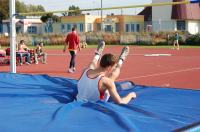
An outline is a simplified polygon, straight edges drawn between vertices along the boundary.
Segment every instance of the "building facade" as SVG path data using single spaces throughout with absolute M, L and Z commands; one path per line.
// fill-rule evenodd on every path
M 152 25 L 153 31 L 187 31 L 192 34 L 195 34 L 200 33 L 200 4 L 180 4 L 182 5 L 164 6 L 156 6 L 152 7 Z M 152 3 L 172 2 L 177 2 L 182 0 L 152 0 Z
M 61 19 L 61 24 L 59 28 L 58 26 L 55 30 L 58 32 L 63 32 L 61 33 L 70 32 L 72 28 L 72 27 L 76 27 L 79 33 L 80 32 L 90 32 L 94 31 L 94 24 L 96 19 L 99 18 L 100 18 L 100 16 L 88 15 L 81 15 L 77 16 L 62 16 Z M 54 28 L 56 25 L 57 24 L 54 24 Z
M 25 19 L 15 19 L 16 27 L 16 33 L 21 33 L 36 34 L 41 34 L 43 31 L 42 20 L 41 22 L 40 18 L 27 18 Z M 10 27 L 10 21 L 8 20 L 3 20 L 2 25 L 2 33 L 9 33 L 10 31 L 9 25 Z
M 70 32 L 72 28 L 73 27 L 75 26 L 79 32 L 98 32 L 102 30 L 104 32 L 139 32 L 143 31 L 144 27 L 144 16 L 140 16 L 124 15 L 113 15 L 103 16 L 102 20 L 101 17 L 102 16 L 86 15 L 81 15 L 79 16 L 65 16 L 61 17 L 61 22 L 60 29 L 57 25 L 56 31 L 58 32 L 60 31 L 64 33 L 66 32 Z M 55 23 L 54 26 L 55 27 L 56 27 Z
M 108 15 L 108 16 L 101 21 L 101 20 L 100 18 L 96 19 L 94 26 L 94 31 L 96 32 L 101 31 L 101 22 L 103 27 L 102 28 L 104 32 L 118 32 L 122 33 L 133 32 L 142 32 L 144 28 L 144 16 L 140 15 Z
M 111 15 L 103 16 L 101 19 L 101 16 L 89 15 L 88 13 L 87 15 L 83 14 L 85 15 L 73 16 L 64 16 L 60 17 L 60 23 L 53 22 L 53 20 L 49 20 L 45 23 L 41 23 L 43 22 L 39 18 L 35 18 L 15 19 L 16 27 L 16 33 L 38 34 L 49 33 L 67 33 L 71 31 L 72 27 L 76 27 L 78 31 L 78 32 L 82 33 L 87 32 L 101 32 L 99 31 L 108 32 L 118 32 L 122 33 L 135 32 L 140 32 L 144 31 L 144 16 L 142 15 Z M 9 33 L 9 28 L 10 24 L 9 20 L 3 20 L 2 33 Z

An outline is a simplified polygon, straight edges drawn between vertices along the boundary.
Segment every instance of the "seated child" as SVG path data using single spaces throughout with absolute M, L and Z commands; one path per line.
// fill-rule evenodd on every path
M 26 64 L 29 65 L 30 65 L 30 53 L 28 51 L 29 49 L 25 44 L 24 40 L 21 40 L 19 44 L 17 44 L 16 51 L 16 56 L 19 57 L 19 61 L 20 65 L 24 64 L 22 62 L 22 58 L 25 57 Z
M 44 51 L 43 44 L 41 41 L 39 44 L 37 44 L 35 51 L 35 55 L 34 53 L 35 59 L 35 64 L 38 64 L 38 57 L 41 56 L 42 58 L 42 63 L 45 64 L 46 64 L 46 59 L 47 55 Z
M 1 48 L 1 44 L 0 46 L 0 57 L 5 57 L 6 55 L 6 51 L 2 49 Z

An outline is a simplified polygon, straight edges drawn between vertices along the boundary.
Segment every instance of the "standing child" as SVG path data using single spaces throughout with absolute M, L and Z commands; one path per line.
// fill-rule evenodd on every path
M 110 96 L 116 104 L 127 104 L 131 99 L 136 98 L 136 94 L 133 92 L 130 93 L 124 97 L 120 97 L 116 89 L 115 83 L 114 83 L 120 73 L 120 70 L 125 59 L 129 52 L 129 47 L 124 47 L 122 50 L 121 54 L 118 60 L 114 55 L 110 54 L 104 54 L 101 59 L 101 55 L 105 45 L 106 44 L 102 41 L 99 45 L 96 52 L 94 57 L 93 60 L 89 66 L 83 73 L 79 81 L 78 82 L 78 91 L 77 100 L 86 101 L 92 101 L 103 100 L 107 101 Z M 100 58 L 100 63 L 98 67 L 98 62 Z
M 79 37 L 76 31 L 76 27 L 73 27 L 72 29 L 72 33 L 71 31 L 67 36 L 65 40 L 65 45 L 63 51 L 64 52 L 66 52 L 66 47 L 68 44 L 68 49 L 70 53 L 71 57 L 69 68 L 68 72 L 71 73 L 73 73 L 75 70 L 75 60 L 78 48 L 80 51 L 80 44 L 79 44 L 80 42 Z
M 175 49 L 179 50 L 179 38 L 180 38 L 178 33 L 175 33 L 175 36 L 173 45 L 173 49 Z M 177 44 L 177 49 L 176 47 Z

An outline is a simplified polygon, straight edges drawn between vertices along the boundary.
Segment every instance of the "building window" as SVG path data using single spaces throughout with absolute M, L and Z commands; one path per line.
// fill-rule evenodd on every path
M 92 23 L 88 23 L 87 26 L 87 31 L 90 32 L 92 31 Z
M 130 28 L 130 24 L 126 24 L 126 32 L 130 32 L 130 30 L 128 29 L 130 29 L 129 26 Z
M 3 31 L 3 24 L 0 23 L 0 33 L 4 32 Z
M 22 31 L 22 27 L 20 26 L 16 26 L 16 33 L 24 33 Z
M 67 32 L 70 32 L 71 30 L 71 24 L 67 24 Z
M 63 24 L 61 24 L 61 30 L 64 34 L 65 30 L 65 25 Z
M 112 26 L 110 25 L 106 25 L 105 28 L 105 32 L 112 32 L 113 30 Z
M 135 32 L 135 24 L 131 24 L 131 32 Z
M 186 30 L 186 25 L 185 21 L 177 21 L 177 30 L 182 30 L 182 31 Z
M 139 32 L 140 32 L 140 24 L 136 24 L 136 31 Z
M 84 28 L 83 24 L 81 22 L 80 27 L 80 32 L 83 32 Z
M 28 33 L 33 34 L 37 34 L 37 27 L 35 26 L 29 26 L 28 29 Z
M 101 23 L 98 23 L 97 26 L 97 31 L 101 31 Z
M 120 27 L 119 23 L 116 23 L 115 25 L 116 29 L 115 27 L 117 33 L 118 32 L 120 31 Z
M 73 24 L 73 27 L 77 28 L 77 24 Z

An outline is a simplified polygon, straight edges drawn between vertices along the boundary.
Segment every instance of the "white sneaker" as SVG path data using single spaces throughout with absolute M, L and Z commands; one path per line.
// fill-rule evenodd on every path
M 26 65 L 30 65 L 30 63 L 28 62 L 26 62 Z
M 20 63 L 20 67 L 21 66 L 24 64 Z
M 74 71 L 70 68 L 68 71 L 68 73 L 73 73 Z
M 105 42 L 103 41 L 102 41 L 98 44 L 97 51 L 96 49 L 95 54 L 97 54 L 101 56 L 105 46 Z
M 73 71 L 76 71 L 76 68 L 74 66 Z
M 38 64 L 38 62 L 35 62 L 35 64 Z
M 122 49 L 121 55 L 120 53 L 119 60 L 120 58 L 123 62 L 124 61 L 129 53 L 129 48 L 130 47 L 126 46 Z

